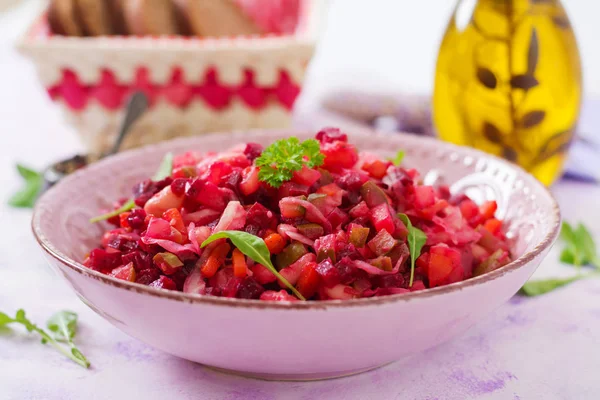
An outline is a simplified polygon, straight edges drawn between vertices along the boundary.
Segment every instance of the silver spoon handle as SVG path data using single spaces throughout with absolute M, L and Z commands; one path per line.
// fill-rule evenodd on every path
M 144 92 L 134 92 L 130 98 L 125 111 L 125 116 L 120 126 L 116 141 L 115 141 L 111 150 L 107 155 L 111 155 L 117 153 L 119 150 L 121 145 L 131 126 L 148 108 L 148 100 Z

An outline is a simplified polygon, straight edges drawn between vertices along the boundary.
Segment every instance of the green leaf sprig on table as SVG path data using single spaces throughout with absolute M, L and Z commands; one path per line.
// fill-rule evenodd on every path
M 47 323 L 47 328 L 51 333 L 47 332 L 32 322 L 27 318 L 24 310 L 20 309 L 16 312 L 14 319 L 4 313 L 0 312 L 0 327 L 15 323 L 23 325 L 29 332 L 37 332 L 41 337 L 41 342 L 44 344 L 48 343 L 62 354 L 78 364 L 85 368 L 89 368 L 90 363 L 87 359 L 75 345 L 73 341 L 76 333 L 77 325 L 77 314 L 69 311 L 60 311 L 51 316 Z M 59 341 L 67 344 L 69 348 L 65 348 Z
M 410 274 L 409 287 L 412 287 L 413 283 L 416 259 L 420 256 L 422 248 L 425 244 L 427 240 L 427 236 L 423 231 L 418 228 L 414 227 L 411 222 L 407 215 L 402 213 L 397 215 L 407 228 L 408 232 L 407 240 L 411 258 L 411 270 Z
M 159 168 L 155 174 L 152 179 L 155 181 L 159 181 L 171 176 L 172 172 L 173 164 L 173 154 L 169 152 L 165 155 L 160 164 Z M 112 218 L 119 215 L 132 209 L 136 206 L 134 199 L 130 199 L 117 209 L 101 215 L 94 217 L 90 219 L 90 223 L 95 223 Z
M 17 163 L 16 167 L 19 174 L 24 179 L 24 186 L 10 198 L 8 202 L 10 206 L 22 208 L 32 208 L 34 205 L 37 198 L 43 187 L 44 181 L 42 173 L 41 173 Z
M 273 265 L 271 261 L 271 255 L 268 248 L 265 243 L 261 238 L 243 231 L 223 231 L 210 235 L 201 245 L 201 249 L 214 241 L 225 238 L 230 240 L 243 254 L 265 267 L 271 272 L 289 289 L 293 292 L 295 296 L 302 300 L 306 300 L 302 294 L 281 275 Z
M 563 222 L 560 238 L 565 245 L 560 255 L 560 261 L 566 264 L 572 265 L 577 268 L 577 275 L 564 278 L 553 278 L 528 281 L 521 289 L 521 293 L 528 296 L 535 296 L 547 293 L 576 281 L 589 278 L 600 276 L 600 259 L 598 256 L 597 247 L 588 229 L 581 223 L 575 228 L 567 222 Z M 596 268 L 596 271 L 582 273 L 580 270 L 582 266 L 591 266 Z
M 256 165 L 260 167 L 259 174 L 259 180 L 263 181 L 276 188 L 280 187 L 283 183 L 292 179 L 293 172 L 301 170 L 305 165 L 310 168 L 317 167 L 323 164 L 325 157 L 320 151 L 320 145 L 318 141 L 314 139 L 310 139 L 300 142 L 298 138 L 294 137 L 278 140 L 263 150 L 262 154 L 256 159 Z

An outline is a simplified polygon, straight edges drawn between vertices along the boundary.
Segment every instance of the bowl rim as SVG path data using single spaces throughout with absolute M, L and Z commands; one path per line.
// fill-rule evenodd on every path
M 549 216 L 552 220 L 551 228 L 545 236 L 534 248 L 502 267 L 485 274 L 447 285 L 413 292 L 366 298 L 343 300 L 309 301 L 286 302 L 229 298 L 180 292 L 155 288 L 137 283 L 121 280 L 93 270 L 72 259 L 56 248 L 45 235 L 41 227 L 41 215 L 40 206 L 44 200 L 78 177 L 87 173 L 90 168 L 100 168 L 107 163 L 155 148 L 168 147 L 177 142 L 194 142 L 211 137 L 229 135 L 239 140 L 241 134 L 262 134 L 270 132 L 276 132 L 288 135 L 307 134 L 307 129 L 254 129 L 252 130 L 212 133 L 200 136 L 183 137 L 144 146 L 107 157 L 66 177 L 41 196 L 34 208 L 31 223 L 33 235 L 43 251 L 65 266 L 80 274 L 117 288 L 132 291 L 137 293 L 185 303 L 247 308 L 300 310 L 317 309 L 323 310 L 342 307 L 360 307 L 411 301 L 455 292 L 497 279 L 526 265 L 552 246 L 559 235 L 561 222 L 561 214 L 559 206 L 555 198 L 548 188 L 524 169 L 501 158 L 470 147 L 457 145 L 429 137 L 416 137 L 412 134 L 397 132 L 393 133 L 395 138 L 427 141 L 436 146 L 461 152 L 467 151 L 470 155 L 490 158 L 517 172 L 520 178 L 526 180 L 528 184 L 536 186 L 547 196 L 551 203 Z M 389 139 L 390 134 L 365 129 L 352 131 L 349 137 L 366 135 Z

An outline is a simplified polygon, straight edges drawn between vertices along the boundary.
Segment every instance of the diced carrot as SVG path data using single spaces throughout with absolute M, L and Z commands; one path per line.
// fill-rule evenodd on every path
M 444 255 L 434 253 L 430 253 L 429 259 L 428 274 L 429 281 L 430 287 L 434 287 L 443 284 L 446 279 L 452 271 L 452 260 Z
M 237 277 L 242 278 L 246 277 L 247 273 L 247 265 L 245 255 L 237 248 L 233 250 L 232 257 L 233 268 L 234 276 Z
M 119 217 L 120 221 L 120 225 L 122 228 L 129 229 L 130 227 L 128 220 L 128 218 L 130 214 L 130 212 L 123 212 L 125 213 L 121 213 Z
M 480 212 L 483 218 L 487 220 L 488 219 L 493 218 L 495 213 L 497 209 L 497 205 L 496 201 L 485 201 L 480 207 Z
M 162 218 L 169 221 L 170 225 L 183 234 L 187 235 L 187 231 L 181 215 L 177 208 L 171 208 L 163 213 Z
M 487 220 L 484 224 L 484 228 L 494 235 L 496 235 L 500 230 L 502 226 L 502 221 L 499 220 L 495 218 L 492 218 Z
M 315 270 L 316 263 L 312 262 L 306 264 L 303 269 L 301 274 L 297 282 L 296 287 L 301 294 L 307 299 L 308 299 L 315 295 L 318 289 L 320 278 L 320 274 Z
M 201 266 L 201 271 L 202 275 L 208 278 L 214 276 L 218 269 L 225 262 L 225 258 L 231 247 L 228 243 L 222 243 L 213 250 L 202 267 Z
M 280 234 L 276 233 L 272 233 L 264 239 L 265 243 L 271 254 L 279 254 L 284 248 L 286 244 L 285 240 Z

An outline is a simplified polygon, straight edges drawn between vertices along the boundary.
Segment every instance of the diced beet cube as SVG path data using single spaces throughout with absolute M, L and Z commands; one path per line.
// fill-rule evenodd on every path
M 130 227 L 135 230 L 141 230 L 145 229 L 146 225 L 146 212 L 141 208 L 132 209 L 127 218 L 127 221 Z
M 359 203 L 351 209 L 350 209 L 349 213 L 353 218 L 368 217 L 370 214 L 370 210 L 365 201 L 362 201 Z
M 321 151 L 325 156 L 323 168 L 333 171 L 338 171 L 344 168 L 352 168 L 358 160 L 358 154 L 356 149 L 353 145 L 340 141 L 336 141 L 329 143 L 322 143 L 321 147 Z
M 222 161 L 217 160 L 213 162 L 209 165 L 208 169 L 204 177 L 206 181 L 211 182 L 216 185 L 218 185 L 224 177 L 232 172 L 232 167 L 228 164 Z
M 246 222 L 247 226 L 255 226 L 261 229 L 270 229 L 275 230 L 277 225 L 277 218 L 272 211 L 267 208 L 260 203 L 256 202 L 247 210 Z
M 244 279 L 241 283 L 237 291 L 236 296 L 237 298 L 250 299 L 258 299 L 265 290 L 261 284 L 254 278 L 249 276 Z
M 300 184 L 293 182 L 285 182 L 278 188 L 278 199 L 282 199 L 286 197 L 305 196 L 308 196 L 309 192 L 309 187 L 305 185 Z
M 435 203 L 435 192 L 433 187 L 429 186 L 415 186 L 414 190 L 415 192 L 415 208 L 422 209 L 431 206 Z
M 338 178 L 334 181 L 342 188 L 351 191 L 355 191 L 359 190 L 361 186 L 367 182 L 369 178 L 367 173 L 360 171 L 347 169 L 342 171 Z
M 247 143 L 245 148 L 244 151 L 244 155 L 251 161 L 252 161 L 257 158 L 261 155 L 263 150 L 263 146 L 261 144 L 255 143 Z
M 166 289 L 171 290 L 177 290 L 177 287 L 175 282 L 171 279 L 165 276 L 159 276 L 161 277 L 149 284 L 149 286 L 156 288 Z
M 404 277 L 400 274 L 394 274 L 392 275 L 384 275 L 374 276 L 372 279 L 373 286 L 377 287 L 386 288 L 395 287 L 399 288 L 400 287 L 404 287 L 404 282 L 405 284 Z
M 462 201 L 461 200 L 459 207 L 462 215 L 465 219 L 469 221 L 478 216 L 479 216 L 479 208 L 475 202 L 470 199 L 466 199 Z
M 339 128 L 331 127 L 326 127 L 321 130 L 316 134 L 316 138 L 319 142 L 324 143 L 331 143 L 337 141 L 347 142 L 348 139 L 346 134 L 342 133 Z
M 325 285 L 329 287 L 333 287 L 341 282 L 341 275 L 338 269 L 333 265 L 329 259 L 325 259 L 318 264 L 315 269 L 320 276 Z
M 237 277 L 234 276 L 228 281 L 221 293 L 222 297 L 236 297 L 236 295 L 243 281 L 243 278 Z
M 147 268 L 149 269 L 144 269 L 139 271 L 137 274 L 136 279 L 136 283 L 139 283 L 145 285 L 149 285 L 160 277 L 160 272 L 158 269 L 154 268 Z
M 251 269 L 253 273 L 253 276 L 259 284 L 263 284 L 262 285 L 274 282 L 277 280 L 276 276 L 267 268 L 260 264 L 255 264 Z
M 385 230 L 392 235 L 395 231 L 395 224 L 389 207 L 387 203 L 383 203 L 371 209 L 371 221 L 374 226 L 376 231 Z
M 339 208 L 335 208 L 327 217 L 333 229 L 341 229 L 349 220 L 349 218 L 347 214 L 340 209 Z
M 139 272 L 147 269 L 151 269 L 153 264 L 152 263 L 152 257 L 148 254 L 138 250 L 137 250 L 124 254 L 122 257 L 122 263 L 124 264 L 133 263 L 134 268 Z M 153 279 L 154 281 L 157 277 Z
M 87 267 L 100 272 L 107 273 L 119 266 L 122 265 L 122 255 L 121 251 L 111 248 L 104 249 L 96 248 L 91 251 L 88 257 L 84 263 Z
M 355 267 L 351 259 L 347 257 L 343 257 L 339 262 L 335 264 L 335 266 L 339 273 L 340 279 L 341 284 L 349 284 L 357 279 L 357 275 L 365 271 L 361 271 L 356 267 Z
M 309 187 L 319 180 L 321 176 L 320 172 L 314 169 L 307 167 L 305 164 L 300 171 L 294 171 L 292 181 L 301 185 L 304 185 Z
M 222 211 L 224 210 L 227 204 L 233 197 L 233 193 L 230 189 L 220 188 L 211 182 L 204 182 L 196 178 L 188 187 L 185 195 L 200 204 L 215 210 Z
M 385 254 L 392 250 L 397 243 L 397 241 L 388 231 L 384 229 L 379 231 L 375 237 L 368 242 L 369 247 L 376 255 L 380 256 Z
M 185 194 L 186 186 L 187 183 L 190 182 L 190 179 L 184 178 L 175 178 L 171 184 L 171 191 L 177 196 L 182 196 Z

